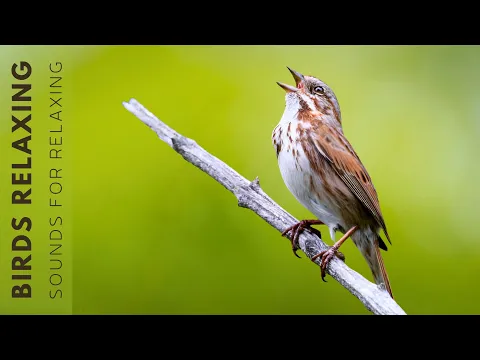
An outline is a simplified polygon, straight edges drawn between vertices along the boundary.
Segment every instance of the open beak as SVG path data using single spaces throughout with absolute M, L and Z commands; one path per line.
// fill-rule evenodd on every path
M 303 82 L 304 80 L 304 76 L 298 72 L 288 67 L 287 68 L 291 73 L 295 80 L 297 86 L 298 88 L 299 83 Z
M 287 92 L 296 92 L 301 87 L 299 86 L 304 80 L 304 76 L 296 71 L 291 69 L 288 66 L 287 68 L 291 73 L 295 80 L 297 87 L 294 87 L 283 83 L 277 82 L 277 84 L 281 87 Z
M 283 83 L 277 82 L 277 84 L 281 87 L 287 92 L 294 92 L 298 91 L 298 89 L 294 87 Z

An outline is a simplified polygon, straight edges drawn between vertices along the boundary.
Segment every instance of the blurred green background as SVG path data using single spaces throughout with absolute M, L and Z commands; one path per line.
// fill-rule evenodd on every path
M 369 314 L 363 305 L 330 277 L 323 283 L 318 269 L 300 252 L 302 259 L 293 257 L 289 242 L 254 213 L 238 207 L 234 196 L 213 180 L 180 157 L 121 104 L 133 97 L 179 132 L 193 139 L 249 179 L 259 176 L 263 189 L 278 203 L 297 218 L 310 218 L 311 214 L 296 201 L 282 182 L 271 141 L 271 133 L 284 111 L 284 92 L 275 82 L 294 82 L 285 66 L 322 79 L 334 89 L 341 106 L 344 131 L 372 176 L 393 244 L 383 255 L 396 300 L 408 314 L 480 313 L 480 237 L 476 228 L 480 193 L 477 189 L 480 124 L 480 47 L 474 46 L 83 46 L 2 46 L 0 63 L 2 87 L 0 104 L 2 111 L 0 169 L 3 186 L 10 184 L 10 161 L 4 150 L 10 147 L 11 63 L 28 60 L 35 69 L 36 99 L 48 99 L 48 63 L 61 60 L 64 65 L 64 91 L 67 132 L 64 139 L 70 151 L 65 154 L 71 172 L 64 185 L 70 194 L 72 249 L 71 312 L 83 314 Z M 4 231 L 0 243 L 0 272 L 8 274 L 0 278 L 0 297 L 10 297 L 10 239 Z M 371 280 L 367 265 L 351 241 L 342 246 L 348 265 Z M 9 228 L 9 192 L 1 195 L 2 228 Z M 45 135 L 37 135 L 35 147 L 49 140 Z M 320 227 L 325 241 L 332 244 L 325 227 Z M 34 154 L 39 168 L 46 156 Z M 0 307 L 1 313 L 10 313 L 7 305 Z

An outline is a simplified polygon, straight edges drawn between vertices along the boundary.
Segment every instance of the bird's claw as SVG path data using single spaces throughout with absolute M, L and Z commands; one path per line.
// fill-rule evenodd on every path
M 345 257 L 334 245 L 327 250 L 323 251 L 311 258 L 312 262 L 313 261 L 320 257 L 321 259 L 320 267 L 321 271 L 321 275 L 322 281 L 327 282 L 325 279 L 326 275 L 326 270 L 327 266 L 333 257 L 333 256 L 337 256 L 340 260 L 345 261 Z
M 297 253 L 298 248 L 298 240 L 300 235 L 305 229 L 309 230 L 320 238 L 321 238 L 321 234 L 319 230 L 311 227 L 311 220 L 303 220 L 289 227 L 282 232 L 281 236 L 286 236 L 291 231 L 291 235 L 290 237 L 292 245 L 292 251 L 296 257 L 301 258 Z

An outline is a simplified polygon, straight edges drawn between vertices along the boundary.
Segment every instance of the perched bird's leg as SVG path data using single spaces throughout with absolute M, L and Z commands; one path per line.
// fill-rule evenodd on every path
M 299 235 L 303 232 L 304 228 L 309 230 L 320 238 L 321 238 L 321 234 L 319 230 L 311 227 L 311 225 L 323 225 L 324 223 L 318 220 L 301 220 L 301 221 L 289 227 L 280 234 L 284 236 L 291 231 L 291 237 L 290 237 L 292 245 L 292 249 L 295 256 L 300 257 L 296 252 L 298 249 L 298 241 Z
M 321 269 L 321 275 L 323 282 L 326 275 L 325 273 L 326 267 L 332 258 L 337 252 L 340 246 L 359 228 L 355 225 L 343 235 L 341 239 L 340 239 L 331 247 L 328 250 L 320 252 L 320 253 L 312 257 L 311 260 L 314 261 L 319 257 L 323 258 L 322 259 L 320 267 Z

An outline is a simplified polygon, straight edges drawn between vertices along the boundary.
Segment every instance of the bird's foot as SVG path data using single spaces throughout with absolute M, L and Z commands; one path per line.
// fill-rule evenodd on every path
M 329 263 L 332 259 L 335 254 L 340 260 L 345 261 L 345 256 L 340 252 L 338 250 L 342 244 L 346 241 L 346 239 L 352 235 L 358 228 L 357 226 L 354 226 L 346 232 L 334 245 L 327 250 L 323 251 L 316 255 L 311 258 L 312 261 L 314 261 L 321 256 L 321 261 L 320 265 L 321 271 L 321 277 L 324 282 L 326 282 L 325 278 L 326 274 L 326 268 Z
M 345 261 L 345 256 L 339 250 L 338 252 L 338 247 L 335 245 L 324 251 L 323 251 L 311 258 L 312 261 L 314 261 L 318 258 L 321 257 L 320 269 L 321 269 L 321 277 L 324 282 L 326 282 L 325 278 L 326 274 L 326 268 L 329 262 L 332 260 L 333 256 L 337 256 L 340 260 Z
M 316 220 L 302 220 L 297 223 L 289 227 L 281 233 L 282 236 L 286 236 L 290 231 L 290 238 L 292 245 L 292 250 L 295 256 L 300 257 L 296 252 L 299 249 L 298 244 L 298 239 L 301 233 L 306 229 L 307 229 L 316 235 L 321 239 L 321 234 L 319 230 L 311 227 L 311 225 L 323 225 L 323 222 Z

